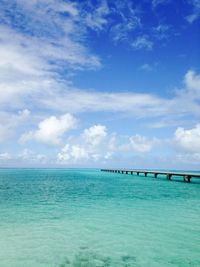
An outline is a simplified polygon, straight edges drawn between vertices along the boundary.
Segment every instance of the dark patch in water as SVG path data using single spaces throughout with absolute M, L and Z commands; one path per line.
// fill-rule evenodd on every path
M 200 265 L 200 260 L 196 260 L 192 261 L 188 259 L 185 259 L 184 261 L 181 259 L 173 259 L 168 262 L 173 266 L 178 267 L 199 267 Z
M 112 259 L 111 258 L 107 256 L 103 256 L 96 253 L 83 251 L 75 255 L 71 262 L 67 259 L 61 264 L 60 263 L 59 267 L 136 267 L 136 257 L 128 255 L 121 256 L 120 258 Z
M 77 254 L 74 259 L 72 263 L 72 266 L 75 267 L 106 267 L 110 266 L 110 261 L 111 261 L 109 257 L 105 257 L 98 255 L 94 253 L 86 253 L 80 252 L 82 253 Z
M 7 186 L 0 186 L 0 190 L 3 190 L 1 191 L 5 190 L 9 190 L 11 188 Z
M 80 246 L 81 251 L 82 250 L 85 250 L 89 248 L 86 246 Z
M 121 257 L 122 261 L 124 264 L 123 266 L 125 267 L 129 267 L 136 266 L 135 263 L 136 265 L 136 257 L 127 255 Z
M 61 267 L 67 267 L 68 266 L 69 267 L 70 265 L 70 261 L 66 258 L 64 262 L 58 266 Z

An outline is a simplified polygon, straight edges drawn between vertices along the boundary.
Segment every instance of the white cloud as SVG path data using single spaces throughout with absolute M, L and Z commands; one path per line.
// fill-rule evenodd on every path
M 191 70 L 190 70 L 185 74 L 184 81 L 184 86 L 183 88 L 176 91 L 176 96 L 172 99 L 169 108 L 173 113 L 173 118 L 171 114 L 172 119 L 178 118 L 179 120 L 187 117 L 190 116 L 190 122 L 193 118 L 196 122 L 198 122 L 197 120 L 200 115 L 200 107 L 199 103 L 200 97 L 200 75 L 195 72 Z
M 191 24 L 197 20 L 198 18 L 199 20 L 200 14 L 200 1 L 198 0 L 191 0 L 193 1 L 188 1 L 192 6 L 193 11 L 186 17 L 186 20 Z
M 97 162 L 101 163 L 112 162 L 117 156 L 118 160 L 126 158 L 130 159 L 131 156 L 145 154 L 151 151 L 154 146 L 161 143 L 158 139 L 154 138 L 150 138 L 143 136 L 137 134 L 130 137 L 125 137 L 129 139 L 125 142 L 123 137 L 115 134 L 108 134 L 105 126 L 101 125 L 96 125 L 84 130 L 80 137 L 76 138 L 70 138 L 65 146 L 60 151 L 57 156 L 57 162 L 63 164 L 88 164 Z
M 81 112 L 85 112 L 110 111 L 134 114 L 136 118 L 146 116 L 159 116 L 164 113 L 167 106 L 168 101 L 165 101 L 165 99 L 157 98 L 159 97 L 150 94 L 134 93 L 122 93 L 118 92 L 114 93 L 104 93 L 92 91 L 88 91 L 72 89 L 65 92 L 66 93 L 58 94 L 51 98 L 40 99 L 43 105 L 53 110 L 65 112 L 70 109 L 72 113 Z M 76 99 L 76 101 L 73 100 Z
M 117 15 L 118 19 L 115 24 L 114 23 L 110 29 L 111 36 L 115 42 L 124 41 L 126 41 L 129 45 L 130 43 L 130 38 L 132 38 L 132 36 L 133 32 L 137 29 L 141 29 L 142 28 L 141 15 L 140 13 L 136 8 L 135 4 L 129 1 L 126 1 L 122 2 L 116 1 L 116 6 L 113 12 L 115 16 L 116 15 Z
M 40 122 L 36 131 L 31 131 L 22 135 L 20 139 L 20 142 L 25 142 L 29 140 L 34 139 L 39 142 L 50 145 L 56 145 L 60 144 L 61 140 L 61 137 L 68 131 L 76 127 L 76 119 L 70 114 L 65 114 L 57 118 L 57 117 L 53 116 L 49 117 Z
M 3 152 L 5 153 L 0 153 L 0 161 L 7 161 L 11 159 L 13 157 L 7 152 Z
M 33 158 L 34 153 L 30 150 L 29 149 L 25 149 L 20 153 L 19 153 L 18 157 L 24 160 L 28 160 L 32 158 Z
M 67 2 L 68 3 L 53 1 L 28 1 L 18 0 L 15 4 L 9 1 L 2 3 L 0 11 L 1 20 L 0 31 L 1 38 L 0 47 L 0 55 L 1 59 L 0 66 L 0 103 L 6 104 L 11 102 L 10 99 L 12 98 L 12 106 L 21 107 L 24 101 L 27 101 L 35 95 L 34 102 L 41 94 L 44 96 L 50 85 L 55 84 L 60 90 L 59 79 L 59 72 L 64 69 L 66 74 L 70 70 L 95 69 L 101 66 L 100 59 L 96 56 L 91 54 L 87 46 L 83 41 L 83 36 L 87 35 L 83 26 L 76 21 L 79 16 L 79 12 L 78 8 L 75 4 Z M 20 18 L 20 21 L 15 22 L 17 13 Z M 70 14 L 69 16 L 61 14 L 66 12 Z M 6 10 L 9 10 L 9 16 Z
M 184 80 L 186 85 L 186 88 L 189 90 L 194 92 L 192 93 L 198 93 L 200 96 L 200 75 L 196 73 L 194 72 L 196 71 L 190 70 L 186 73 Z
M 58 72 L 64 68 L 68 69 L 98 68 L 101 64 L 98 57 L 91 55 L 90 52 L 83 43 L 83 36 L 88 35 L 82 27 L 84 14 L 80 15 L 81 7 L 75 4 L 67 2 L 64 6 L 54 1 L 31 1 L 18 0 L 16 6 L 9 2 L 1 9 L 4 26 L 0 27 L 1 40 L 0 47 L 0 55 L 1 59 L 0 66 L 0 103 L 6 108 L 24 109 L 28 107 L 36 113 L 36 110 L 45 112 L 49 115 L 49 110 L 52 112 L 77 112 L 115 111 L 124 112 L 131 111 L 137 116 L 146 106 L 149 114 L 154 112 L 156 104 L 163 101 L 155 97 L 147 94 L 121 93 L 103 93 L 92 91 L 80 90 L 71 85 L 69 81 L 59 79 Z M 12 28 L 13 21 L 2 11 L 8 9 L 14 12 L 16 8 L 20 15 L 21 13 L 25 14 L 21 22 L 26 32 Z M 103 16 L 109 12 L 107 4 L 103 1 L 96 11 Z M 70 13 L 70 17 L 59 15 L 62 10 L 65 12 Z M 134 13 L 131 7 L 127 7 L 131 15 Z M 120 9 L 121 16 L 124 17 L 122 10 Z M 38 20 L 38 24 L 33 22 Z
M 101 60 L 89 50 L 87 40 L 88 28 L 98 31 L 110 31 L 113 38 L 118 41 L 125 40 L 129 41 L 135 29 L 143 26 L 140 14 L 131 2 L 117 1 L 110 6 L 108 1 L 99 1 L 95 9 L 91 1 L 87 1 L 87 7 L 80 3 L 50 0 L 36 0 L 31 1 L 19 0 L 15 1 L 3 1 L 0 12 L 2 24 L 0 28 L 0 103 L 3 110 L 0 114 L 0 142 L 4 143 L 7 140 L 16 139 L 22 132 L 21 141 L 25 142 L 32 139 L 46 144 L 57 145 L 61 144 L 66 132 L 75 127 L 76 119 L 68 113 L 95 112 L 109 112 L 120 113 L 124 116 L 130 116 L 133 121 L 139 118 L 146 118 L 150 124 L 153 118 L 159 127 L 168 126 L 173 121 L 173 125 L 177 125 L 177 121 L 183 123 L 189 119 L 198 120 L 200 113 L 199 101 L 200 97 L 200 75 L 190 69 L 185 75 L 183 88 L 177 90 L 171 98 L 162 97 L 149 93 L 134 93 L 140 88 L 132 88 L 129 93 L 118 92 L 116 88 L 110 88 L 109 92 L 90 90 L 82 90 L 75 87 L 68 79 L 69 72 L 74 72 L 78 70 L 91 69 L 95 70 L 101 67 Z M 117 137 L 109 135 L 105 126 L 101 125 L 95 125 L 85 130 L 79 137 L 73 137 L 72 142 L 68 141 L 66 145 L 60 153 L 60 157 L 65 161 L 70 160 L 78 161 L 87 160 L 109 159 L 119 152 Z M 139 135 L 135 135 L 130 138 L 128 145 L 133 152 L 144 153 L 150 151 L 155 142 L 150 139 Z M 133 48 L 138 49 L 152 50 L 154 44 L 147 35 L 142 35 L 133 42 Z M 29 158 L 43 158 L 42 154 L 35 154 L 31 151 L 25 150 L 19 156 L 25 161 Z M 168 25 L 159 25 L 154 29 L 160 37 L 165 36 L 168 29 Z M 169 1 L 154 0 L 154 7 Z M 145 64 L 140 69 L 149 70 L 152 66 Z M 66 114 L 59 117 L 48 115 L 50 114 Z M 191 16 L 191 23 L 197 18 Z M 2 153 L 2 158 L 9 155 Z M 11 12 L 9 17 L 5 11 Z M 149 92 L 155 88 L 147 88 Z M 119 23 L 116 25 L 115 16 Z M 35 129 L 30 132 L 26 129 Z
M 16 159 L 27 162 L 34 162 L 42 164 L 46 163 L 47 161 L 48 160 L 46 155 L 42 154 L 38 154 L 29 149 L 25 148 L 22 152 L 15 156 Z
M 26 36 L 25 34 L 17 32 L 6 26 L 0 26 L 0 33 L 1 37 L 0 48 L 0 55 L 1 59 L 0 66 L 0 103 L 6 106 L 9 106 L 17 108 L 22 108 L 26 107 L 26 104 L 34 106 L 38 105 L 39 99 L 52 96 L 53 93 L 58 94 L 63 88 L 62 84 L 68 85 L 67 81 L 60 82 L 58 73 L 63 67 L 68 70 L 72 69 L 93 68 L 100 67 L 100 63 L 97 57 L 90 55 L 86 47 L 84 47 L 80 41 L 73 41 L 73 38 L 65 37 L 64 40 L 57 38 L 53 41 L 50 39 Z M 76 36 L 76 30 L 71 32 Z
M 115 42 L 122 41 L 126 41 L 129 45 L 129 35 L 131 36 L 132 32 L 137 28 L 141 28 L 141 20 L 140 15 L 137 9 L 135 4 L 129 1 L 115 1 L 111 3 L 106 0 L 96 1 L 96 4 L 91 1 L 90 0 L 89 5 L 85 4 L 84 3 L 85 11 L 82 13 L 86 16 L 83 15 L 82 22 L 86 24 L 86 26 L 96 31 L 107 31 Z
M 62 163 L 67 164 L 67 163 L 72 164 L 70 163 L 75 163 L 80 160 L 84 162 L 88 159 L 91 158 L 91 155 L 89 156 L 88 152 L 85 146 L 81 145 L 66 144 L 61 150 L 62 151 L 58 153 L 57 158 L 58 163 Z
M 200 12 L 194 12 L 194 13 L 187 16 L 186 19 L 190 24 L 191 24 L 199 18 L 200 14 L 199 15 Z
M 18 153 L 7 153 L 9 152 L 0 153 L 0 164 L 8 166 L 15 166 L 17 161 L 17 166 L 27 166 L 27 164 L 38 164 L 36 165 L 47 164 L 45 163 L 49 162 L 49 158 L 46 155 L 38 153 L 26 148 L 24 150 Z
M 147 138 L 146 136 L 142 136 L 138 134 L 135 135 L 130 137 L 129 139 L 129 143 L 124 145 L 122 145 L 120 149 L 123 151 L 128 151 L 138 153 L 146 153 L 150 152 L 155 144 L 158 143 L 158 140 L 154 138 L 154 139 Z
M 9 140 L 11 138 L 16 134 L 16 130 L 18 127 L 22 127 L 22 125 L 28 121 L 30 117 L 30 111 L 26 109 L 22 110 L 20 110 L 15 114 L 14 114 L 11 112 L 0 112 L 0 143 L 2 143 Z
M 153 48 L 153 43 L 150 39 L 149 41 L 149 37 L 145 35 L 137 37 L 135 41 L 134 42 L 133 41 L 131 45 L 134 49 L 138 50 L 143 49 L 148 50 L 152 50 Z
M 112 134 L 108 141 L 108 147 L 107 145 L 108 149 L 109 152 L 108 152 L 111 157 L 112 152 L 114 152 L 118 149 L 117 136 L 116 134 Z
M 47 114 L 57 112 L 65 113 L 70 112 L 74 113 L 81 112 L 97 112 L 101 111 L 112 112 L 118 112 L 134 116 L 136 118 L 170 116 L 178 112 L 176 106 L 184 106 L 183 114 L 193 114 L 198 112 L 198 105 L 191 99 L 186 104 L 183 95 L 181 98 L 176 96 L 171 99 L 162 98 L 152 94 L 138 93 L 134 93 L 134 88 L 128 93 L 104 93 L 93 90 L 90 91 L 77 89 L 68 81 L 59 79 L 57 72 L 63 67 L 68 69 L 73 68 L 95 68 L 101 66 L 98 57 L 93 56 L 83 44 L 82 37 L 78 35 L 85 33 L 75 19 L 80 16 L 81 7 L 67 2 L 65 7 L 55 5 L 55 1 L 29 1 L 18 1 L 20 7 L 25 6 L 29 13 L 33 11 L 32 17 L 36 16 L 42 25 L 42 30 L 35 32 L 36 23 L 25 26 L 34 33 L 32 36 L 12 29 L 9 23 L 1 28 L 0 56 L 2 60 L 0 64 L 0 103 L 6 108 L 24 109 L 28 107 L 36 113 L 36 110 L 46 112 Z M 126 6 L 124 3 L 116 4 L 114 11 L 108 11 L 106 5 L 103 1 L 99 13 L 116 12 L 122 17 L 125 17 L 125 8 L 130 16 L 137 13 L 130 4 Z M 139 48 L 151 49 L 153 44 L 146 35 L 139 37 L 134 45 Z M 70 18 L 66 15 L 66 21 L 60 18 L 59 9 L 70 13 Z M 51 37 L 47 38 L 48 31 L 52 31 L 54 35 L 63 33 L 55 38 Z M 53 23 L 51 19 L 55 16 L 56 25 L 50 27 L 47 22 Z M 43 2 L 47 4 L 46 8 L 42 11 L 41 5 Z M 146 64 L 142 69 L 151 69 Z M 41 12 L 45 13 L 41 20 Z M 55 27 L 60 29 L 59 31 L 53 30 Z M 61 62 L 65 61 L 64 66 Z M 5 13 L 3 17 L 5 20 Z
M 175 131 L 174 142 L 175 140 L 175 145 L 180 149 L 186 152 L 195 153 L 200 153 L 200 124 L 197 124 L 194 128 L 187 130 L 181 127 L 177 128 L 177 130 Z
M 67 144 L 62 148 L 60 153 L 58 153 L 57 158 L 59 162 L 65 162 L 69 160 L 70 160 L 70 150 L 69 152 L 70 148 L 70 146 L 71 145 Z
M 172 27 L 170 25 L 164 24 L 159 24 L 158 26 L 154 27 L 153 28 L 153 33 L 155 37 L 159 40 L 163 40 L 164 38 L 164 40 L 168 39 L 171 33 L 173 33 Z
M 131 137 L 130 138 L 130 145 L 132 150 L 138 152 L 144 153 L 149 152 L 152 148 L 153 142 L 152 140 L 148 140 L 146 137 L 138 135 L 136 135 Z
M 139 70 L 144 70 L 142 71 L 150 72 L 154 70 L 154 67 L 147 63 L 144 64 L 139 67 Z
M 152 7 L 155 8 L 160 5 L 167 4 L 171 1 L 169 0 L 152 0 Z
M 103 125 L 97 124 L 97 125 L 90 126 L 92 127 L 86 129 L 81 133 L 79 137 L 74 138 L 70 139 L 66 145 L 61 149 L 60 153 L 58 153 L 57 157 L 58 163 L 75 163 L 79 162 L 84 163 L 90 161 L 95 161 L 106 158 L 111 158 L 110 144 L 110 140 L 113 138 L 109 136 L 107 136 L 107 130 L 105 126 Z
M 82 135 L 82 137 L 87 144 L 94 146 L 96 146 L 106 137 L 107 133 L 106 127 L 102 125 L 95 125 L 89 128 L 90 129 L 85 129 Z
M 189 122 L 197 123 L 200 115 L 200 75 L 192 70 L 188 70 L 184 77 L 183 82 L 183 87 L 175 91 L 175 96 L 167 100 L 166 107 L 166 111 L 165 115 L 160 117 L 159 121 L 150 124 L 154 127 L 160 127 L 163 125 L 164 127 L 169 126 L 176 126 L 181 124 L 183 125 Z
M 22 109 L 29 105 L 30 109 L 37 110 L 43 110 L 44 115 L 50 111 L 53 113 L 68 113 L 69 111 L 73 113 L 84 112 L 97 112 L 101 111 L 110 112 L 117 112 L 125 114 L 128 116 L 134 116 L 134 119 L 143 118 L 159 119 L 159 125 L 163 125 L 165 127 L 170 124 L 173 118 L 173 125 L 176 125 L 176 121 L 186 121 L 189 115 L 194 118 L 200 115 L 200 109 L 199 105 L 200 93 L 199 75 L 190 69 L 186 74 L 184 80 L 184 86 L 182 89 L 178 89 L 174 97 L 170 99 L 161 98 L 155 95 L 140 93 L 122 93 L 118 92 L 114 93 L 108 93 L 91 91 L 79 90 L 68 84 L 69 85 L 51 80 L 43 81 L 25 82 L 21 85 L 15 83 L 9 88 L 13 89 L 10 92 L 2 89 L 0 92 L 0 101 L 7 107 L 22 108 Z M 5 119 L 1 121 L 0 141 L 10 136 L 10 129 L 13 129 L 13 125 L 16 125 L 15 121 L 20 121 L 11 113 L 6 113 Z M 29 122 L 27 121 L 28 115 L 23 118 L 23 123 Z M 23 137 L 29 139 L 32 134 Z M 155 120 L 152 125 L 158 125 Z M 37 117 L 37 112 L 33 115 Z M 26 90 L 28 85 L 29 90 Z M 32 120 L 34 118 L 32 114 Z M 13 102 L 10 101 L 11 98 Z M 18 115 L 18 117 L 23 117 Z
M 94 8 L 94 11 L 90 12 L 88 12 L 84 20 L 85 20 L 86 25 L 91 28 L 95 30 L 102 30 L 103 28 L 107 23 L 108 22 L 106 16 L 110 13 L 109 8 L 107 4 L 107 1 L 103 0 L 97 8 L 92 7 Z
M 76 161 L 82 159 L 87 159 L 88 157 L 88 153 L 85 148 L 82 147 L 78 145 L 73 145 L 71 148 L 71 157 Z
M 12 134 L 8 126 L 6 125 L 0 124 L 0 143 L 2 143 L 6 141 L 11 135 Z
M 179 153 L 175 156 L 174 161 L 177 163 L 186 164 L 190 164 L 190 166 L 193 165 L 191 166 L 197 165 L 197 167 L 199 166 L 200 162 L 200 153 Z M 196 169 L 199 171 L 199 168 Z
M 73 17 L 77 17 L 79 15 L 79 11 L 76 3 L 64 2 L 57 2 L 55 3 L 54 4 L 54 8 L 56 11 L 65 13 L 65 12 L 69 14 Z
M 113 39 L 115 42 L 122 41 L 128 41 L 129 43 L 129 35 L 136 29 L 140 27 L 141 27 L 140 19 L 136 16 L 133 17 L 129 19 L 126 19 L 122 22 L 115 25 L 111 28 L 111 35 Z
M 36 25 L 32 21 L 32 24 L 28 25 L 28 31 L 33 32 L 33 34 L 28 35 L 20 31 L 20 32 L 6 25 L 1 25 L 0 29 L 1 37 L 1 44 L 0 49 L 3 59 L 2 63 L 4 66 L 8 62 L 12 64 L 13 67 L 20 70 L 20 71 L 32 74 L 37 74 L 42 70 L 54 70 L 61 64 L 67 64 L 67 68 L 97 68 L 101 65 L 98 57 L 91 55 L 87 48 L 83 43 L 80 36 L 83 31 L 81 27 L 80 27 L 70 18 L 64 20 L 60 19 L 60 15 L 54 12 L 53 14 L 47 10 L 43 17 L 40 26 L 45 29 L 35 29 Z M 35 14 L 36 18 L 40 20 L 42 19 L 37 17 L 42 15 L 40 14 Z M 52 19 L 58 24 L 52 25 Z M 49 20 L 49 26 L 47 23 Z M 50 32 L 51 25 L 52 29 Z

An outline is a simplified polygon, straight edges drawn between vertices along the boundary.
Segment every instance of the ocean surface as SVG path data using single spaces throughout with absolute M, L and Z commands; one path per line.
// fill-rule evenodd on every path
M 167 181 L 164 176 L 158 178 L 101 172 L 97 170 L 70 170 L 48 169 L 0 169 L 0 267 L 137 267 L 200 267 L 200 182 L 194 180 L 191 184 L 180 182 L 180 178 L 175 181 Z

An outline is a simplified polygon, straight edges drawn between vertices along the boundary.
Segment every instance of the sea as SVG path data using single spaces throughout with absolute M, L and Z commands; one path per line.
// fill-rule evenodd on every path
M 150 176 L 110 173 L 102 172 L 96 169 L 0 169 L 0 267 L 145 267 L 200 267 L 200 181 L 194 179 L 191 183 L 185 183 L 179 178 L 173 178 L 170 182 L 164 176 L 160 176 L 156 179 Z

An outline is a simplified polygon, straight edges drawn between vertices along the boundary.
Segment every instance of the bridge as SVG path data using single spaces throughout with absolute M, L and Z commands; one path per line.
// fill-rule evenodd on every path
M 166 175 L 166 178 L 169 180 L 171 180 L 173 176 L 177 176 L 182 177 L 184 182 L 186 182 L 190 183 L 191 179 L 194 178 L 200 178 L 200 173 L 179 172 L 165 171 L 143 170 L 139 169 L 141 170 L 133 169 L 135 170 L 121 169 L 101 169 L 101 171 L 108 172 L 126 174 L 132 174 L 130 175 L 137 174 L 138 176 L 141 174 L 142 174 L 146 177 L 148 174 L 152 174 L 156 179 L 158 176 L 159 175 Z

